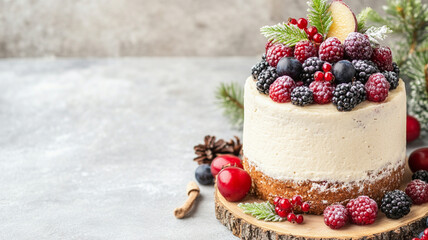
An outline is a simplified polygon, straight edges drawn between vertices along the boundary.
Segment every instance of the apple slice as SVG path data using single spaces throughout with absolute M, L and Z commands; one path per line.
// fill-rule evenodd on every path
M 349 33 L 358 31 L 358 24 L 355 15 L 351 10 L 348 5 L 347 5 L 341 0 L 333 0 L 329 8 L 332 16 L 333 22 L 326 37 L 336 37 L 343 43 Z

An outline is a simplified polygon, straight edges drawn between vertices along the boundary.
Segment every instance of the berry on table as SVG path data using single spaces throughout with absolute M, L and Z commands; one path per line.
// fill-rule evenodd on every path
M 294 79 L 299 79 L 300 76 L 302 71 L 302 63 L 301 63 L 296 59 L 292 57 L 284 57 L 278 62 L 277 67 L 277 72 L 278 76 L 281 76 L 286 75 Z
M 214 177 L 211 172 L 211 169 L 209 164 L 200 164 L 196 169 L 195 173 L 195 177 L 198 182 L 199 183 L 203 185 L 209 185 L 214 183 Z
M 297 224 L 301 224 L 303 222 L 304 218 L 302 215 L 297 215 L 295 220 Z
M 370 76 L 369 79 L 365 85 L 365 87 L 367 94 L 367 99 L 370 101 L 376 102 L 380 102 L 384 101 L 387 97 L 390 86 L 389 82 L 386 79 L 384 75 L 380 73 L 377 73 Z
M 353 60 L 355 59 L 362 60 L 366 60 L 371 59 L 371 58 L 373 51 L 371 44 L 367 36 L 361 33 L 357 32 L 351 32 L 347 37 L 344 42 L 345 54 L 347 57 Z
M 324 73 L 320 71 L 316 71 L 318 72 L 315 72 L 314 76 L 314 80 L 317 81 L 323 81 L 324 79 Z
M 324 63 L 322 68 L 324 72 L 330 72 L 332 68 L 332 65 L 329 63 Z
M 296 215 L 293 213 L 289 213 L 287 216 L 287 220 L 290 222 L 294 222 L 296 218 Z
M 413 172 L 412 179 L 413 180 L 418 179 L 424 181 L 426 183 L 428 183 L 428 171 L 426 170 L 419 170 L 414 173 Z
M 362 83 L 357 81 L 358 82 L 352 83 L 344 83 L 337 85 L 333 92 L 333 96 L 332 101 L 333 103 L 339 111 L 350 111 L 366 99 L 366 94 L 364 86 Z
M 421 180 L 417 179 L 410 181 L 405 190 L 406 194 L 411 198 L 414 204 L 419 205 L 428 202 L 428 184 Z
M 335 77 L 335 81 L 337 84 L 344 83 L 348 83 L 352 81 L 354 79 L 356 71 L 354 67 L 350 61 L 346 60 L 342 60 L 333 65 L 332 72 Z
M 295 47 L 294 53 L 294 57 L 302 63 L 308 58 L 317 56 L 317 50 L 314 44 L 311 42 L 307 40 L 303 41 L 301 41 L 296 44 Z
M 297 21 L 297 26 L 301 29 L 305 29 L 307 27 L 308 23 L 308 21 L 304 18 L 299 18 Z
M 314 101 L 315 102 L 319 104 L 325 104 L 331 102 L 331 101 L 333 94 L 333 87 L 330 82 L 324 81 L 315 81 L 310 84 L 309 88 L 313 91 Z
M 269 66 L 264 70 L 262 70 L 262 71 L 258 76 L 256 84 L 257 90 L 261 93 L 265 94 L 269 94 L 269 88 L 272 83 L 276 80 L 278 75 L 277 74 L 276 68 Z
M 304 202 L 304 204 L 303 202 L 301 208 L 303 212 L 308 212 L 310 209 L 310 204 L 308 202 Z
M 358 225 L 367 225 L 372 224 L 375 222 L 377 215 L 378 211 L 378 207 L 376 202 L 372 199 L 367 196 L 361 196 L 357 198 L 350 200 L 346 206 L 346 207 L 348 211 L 352 222 Z
M 298 23 L 296 19 L 294 18 L 289 18 L 288 22 L 293 25 L 296 25 Z
M 419 170 L 427 170 L 428 172 L 428 148 L 426 147 L 422 148 L 420 148 L 415 150 L 410 154 L 408 162 L 409 167 L 413 173 Z M 428 225 L 428 220 L 427 222 L 427 227 Z
M 319 52 L 319 56 L 321 60 L 329 62 L 336 62 L 342 59 L 343 59 L 345 50 L 344 51 L 344 47 L 340 41 L 335 37 L 331 37 L 327 39 L 320 45 Z
M 392 90 L 397 88 L 399 84 L 399 79 L 396 73 L 392 71 L 384 71 L 382 74 L 384 75 L 386 79 L 390 84 L 390 89 L 388 90 Z
M 284 210 L 286 210 L 290 211 L 292 209 L 292 205 L 288 199 L 284 198 L 282 198 L 278 203 L 278 207 Z
M 410 197 L 406 195 L 407 194 L 400 190 L 395 190 L 393 191 L 387 192 L 383 197 L 381 201 L 381 205 L 380 207 L 381 211 L 385 214 L 387 218 L 396 219 L 402 218 L 402 217 L 406 215 L 410 212 L 410 208 L 412 205 L 412 201 Z
M 296 195 L 292 197 L 292 204 L 295 206 L 301 206 L 302 204 L 302 197 L 300 195 Z
M 303 82 L 307 85 L 309 85 L 313 80 L 314 82 L 314 76 L 315 72 L 320 71 L 322 71 L 322 67 L 325 62 L 321 60 L 317 57 L 311 57 L 307 59 L 306 59 L 302 65 L 302 72 L 300 77 Z
M 266 60 L 269 64 L 270 66 L 275 67 L 276 67 L 280 59 L 284 57 L 292 57 L 293 55 L 293 48 L 282 44 L 277 43 L 273 45 L 267 50 L 266 56 Z
M 392 62 L 392 53 L 389 47 L 381 46 L 379 47 L 374 48 L 372 57 L 372 61 L 377 65 L 380 71 L 393 71 L 394 69 Z
M 266 62 L 267 61 L 263 59 L 263 57 L 262 56 L 262 60 L 253 66 L 251 70 L 252 75 L 255 80 L 256 80 L 260 73 L 268 67 L 270 65 Z M 265 56 L 264 54 L 263 56 Z
M 421 127 L 419 121 L 415 118 L 413 116 L 407 115 L 406 128 L 406 138 L 407 142 L 411 142 L 419 138 L 420 134 L 420 131 Z M 428 160 L 427 161 L 428 163 Z
M 304 106 L 313 103 L 313 92 L 309 87 L 305 86 L 296 86 L 291 93 L 291 100 L 292 104 L 300 106 Z
M 340 205 L 330 205 L 325 209 L 323 213 L 324 219 L 324 223 L 332 229 L 339 229 L 344 226 L 345 226 L 348 221 L 348 211 L 344 206 Z
M 319 44 L 323 42 L 323 36 L 321 34 L 317 33 L 311 38 L 315 41 L 315 42 Z
M 289 102 L 291 99 L 291 93 L 294 88 L 295 88 L 295 83 L 293 79 L 291 77 L 287 76 L 281 76 L 276 79 L 274 83 L 270 85 L 269 91 L 269 95 L 272 100 L 276 102 L 281 103 Z
M 273 200 L 273 202 L 275 206 L 278 205 L 279 202 L 282 198 L 278 196 L 276 196 Z
M 287 216 L 289 212 L 285 210 L 280 208 L 281 207 L 276 206 L 278 207 L 275 207 L 275 211 L 279 216 L 283 218 L 287 217 Z
M 371 75 L 379 72 L 379 70 L 376 65 L 376 64 L 369 60 L 353 60 L 352 63 L 356 71 L 355 77 L 357 78 L 355 79 L 365 84 Z
M 249 191 L 251 187 L 251 178 L 249 174 L 244 170 L 240 168 L 236 167 L 228 167 L 223 169 L 218 173 L 217 178 L 217 186 L 219 191 L 222 195 L 227 201 L 231 201 L 233 202 L 242 200 L 246 196 Z
M 328 72 L 324 73 L 324 80 L 326 81 L 330 81 L 334 80 L 334 76 L 331 72 Z

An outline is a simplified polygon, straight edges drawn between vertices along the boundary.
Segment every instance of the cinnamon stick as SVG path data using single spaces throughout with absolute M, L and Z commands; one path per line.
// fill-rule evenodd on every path
M 174 212 L 175 217 L 179 219 L 180 219 L 186 216 L 191 209 L 196 199 L 199 195 L 200 190 L 198 186 L 195 182 L 192 181 L 188 183 L 187 187 L 187 191 L 188 197 L 184 204 L 180 207 L 175 209 Z

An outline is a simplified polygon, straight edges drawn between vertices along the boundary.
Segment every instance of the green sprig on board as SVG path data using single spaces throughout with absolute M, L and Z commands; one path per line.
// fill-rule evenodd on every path
M 325 37 L 325 36 L 328 32 L 333 22 L 333 20 L 331 14 L 329 10 L 330 4 L 326 2 L 328 1 L 326 0 L 313 0 L 308 2 L 308 6 L 310 7 L 308 10 L 308 19 L 311 25 L 316 27 L 319 33 Z
M 253 203 L 242 203 L 238 204 L 238 207 L 242 208 L 244 213 L 249 214 L 253 216 L 257 219 L 260 220 L 277 222 L 286 220 L 287 219 L 281 217 L 276 214 L 274 205 L 268 202 L 259 203 L 255 202 Z
M 260 29 L 261 33 L 270 41 L 274 43 L 278 42 L 291 47 L 296 45 L 299 41 L 306 40 L 308 40 L 307 34 L 302 30 L 300 29 L 295 25 L 288 25 L 285 23 L 281 23 L 273 26 L 265 26 Z

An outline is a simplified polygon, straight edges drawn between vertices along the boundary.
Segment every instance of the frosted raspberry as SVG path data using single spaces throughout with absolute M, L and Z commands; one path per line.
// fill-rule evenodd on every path
M 317 51 L 316 47 L 312 42 L 308 41 L 301 41 L 296 44 L 294 52 L 294 57 L 302 63 L 307 59 L 311 57 L 316 57 L 317 55 Z
M 333 91 L 334 89 L 330 82 L 324 81 L 313 81 L 309 86 L 310 88 L 313 92 L 313 96 L 314 102 L 315 102 L 319 104 L 325 104 L 331 102 L 333 95 Z
M 392 53 L 389 47 L 381 46 L 382 47 L 378 47 L 373 50 L 372 61 L 377 65 L 381 72 L 382 71 L 393 71 L 394 69 L 394 67 L 392 63 Z
M 336 62 L 343 59 L 345 50 L 344 51 L 344 47 L 339 40 L 335 37 L 331 37 L 327 39 L 320 45 L 319 52 L 319 56 L 321 60 L 331 62 L 331 63 Z
M 266 54 L 268 50 L 273 44 L 273 40 L 268 41 L 265 45 L 265 52 Z
M 329 206 L 325 209 L 323 214 L 324 218 L 324 223 L 328 226 L 333 229 L 338 229 L 344 226 L 345 226 L 348 221 L 348 211 L 344 206 L 340 205 L 332 205 L 330 206 Z
M 267 51 L 266 56 L 266 60 L 269 64 L 270 66 L 275 67 L 276 67 L 280 59 L 284 57 L 293 57 L 293 48 L 286 46 L 282 44 L 273 44 Z
M 353 60 L 355 59 L 360 60 L 367 60 L 371 59 L 373 51 L 371 44 L 367 36 L 361 33 L 355 32 L 351 32 L 347 37 L 345 41 L 344 42 L 345 52 L 346 56 Z
M 378 211 L 378 207 L 376 202 L 372 199 L 367 196 L 360 196 L 360 197 L 350 200 L 348 204 L 346 205 L 346 209 L 347 209 L 351 218 L 352 222 L 358 225 L 367 225 L 372 224 L 375 222 L 377 215 Z
M 383 101 L 387 98 L 390 85 L 384 75 L 380 73 L 377 73 L 370 76 L 369 79 L 365 85 L 365 87 L 367 95 L 367 99 L 370 101 L 377 102 L 381 102 Z
M 289 102 L 291 99 L 291 93 L 295 86 L 295 82 L 294 81 L 291 77 L 287 76 L 283 76 L 278 78 L 277 78 L 274 83 L 270 85 L 269 91 L 269 95 L 272 100 L 276 102 L 281 103 Z
M 408 184 L 405 190 L 406 194 L 412 199 L 413 203 L 418 205 L 421 204 L 428 202 L 428 184 L 421 180 L 417 179 L 415 179 Z

